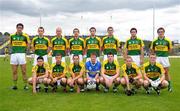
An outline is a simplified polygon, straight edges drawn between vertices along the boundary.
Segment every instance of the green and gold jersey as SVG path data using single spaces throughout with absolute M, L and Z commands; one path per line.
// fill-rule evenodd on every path
M 117 38 L 113 36 L 114 37 L 109 37 L 107 36 L 103 38 L 102 43 L 102 47 L 104 48 L 103 53 L 106 55 L 111 52 L 111 53 L 116 54 L 117 54 L 117 48 L 121 47 L 120 46 L 120 43 L 118 39 Z
M 59 64 L 53 63 L 51 66 L 51 71 L 52 77 L 60 77 L 62 75 L 67 73 L 67 69 L 65 64 L 66 63 L 62 62 Z
M 28 44 L 29 42 L 30 44 L 30 40 L 28 35 L 24 33 L 20 34 L 20 35 L 16 33 L 14 35 L 13 33 L 10 37 L 10 42 L 12 50 L 12 53 L 26 53 L 27 48 Z
M 147 75 L 147 77 L 153 80 L 154 80 L 158 79 L 161 75 L 165 73 L 163 66 L 159 63 L 154 63 L 156 64 L 152 65 L 148 62 L 144 64 L 143 67 L 143 73 Z
M 92 53 L 96 53 L 97 57 L 101 56 L 100 55 L 101 40 L 99 37 L 93 37 L 95 38 L 91 37 L 87 37 L 89 38 L 86 38 L 85 42 L 85 46 L 87 50 L 87 57 L 90 57 L 91 52 Z
M 48 72 L 50 69 L 49 68 L 49 64 L 45 63 L 41 66 L 36 65 L 34 67 L 33 65 L 32 72 L 32 73 L 36 73 L 37 78 L 39 76 L 45 75 L 47 70 Z
M 165 38 L 162 39 L 158 38 L 154 40 L 151 44 L 151 49 L 155 51 L 156 55 L 159 57 L 167 57 L 169 54 L 169 50 L 172 49 L 172 43 L 169 39 L 165 37 Z
M 85 70 L 84 65 L 82 62 L 77 65 L 73 64 L 75 63 L 70 64 L 70 71 L 71 75 L 73 72 L 75 75 L 75 77 L 79 75 L 81 71 L 84 71 Z
M 49 45 L 50 47 L 50 42 L 48 38 L 46 37 L 41 37 L 43 38 L 38 37 L 34 37 L 32 41 L 32 44 L 34 48 L 35 52 L 33 52 L 37 55 L 42 56 L 47 55 L 48 52 L 47 52 Z
M 129 67 L 125 64 L 121 67 L 123 75 L 124 76 L 128 76 L 129 78 L 133 78 L 137 76 L 139 73 L 140 75 L 140 70 L 138 66 L 134 63 L 132 63 L 131 67 Z
M 68 42 L 66 38 L 64 37 L 53 37 L 51 41 L 52 51 L 52 55 L 53 57 L 57 55 L 55 54 L 61 54 L 62 56 L 63 57 L 64 57 L 66 52 L 65 53 L 66 49 L 70 46 L 68 46 Z
M 126 48 L 128 52 L 128 55 L 140 55 L 141 53 L 141 48 L 145 46 L 144 45 L 143 41 L 139 38 L 136 37 L 135 39 L 129 38 L 125 43 L 125 44 L 124 48 Z
M 112 63 L 108 62 L 108 60 L 105 60 L 103 63 L 102 67 L 104 70 L 105 72 L 103 73 L 110 76 L 114 76 L 116 74 L 116 70 L 119 70 L 119 66 L 118 62 L 114 60 Z
M 85 44 L 84 39 L 78 37 L 77 39 L 73 38 L 70 39 L 69 42 L 70 53 L 73 54 L 82 55 L 83 53 L 83 49 L 85 48 Z

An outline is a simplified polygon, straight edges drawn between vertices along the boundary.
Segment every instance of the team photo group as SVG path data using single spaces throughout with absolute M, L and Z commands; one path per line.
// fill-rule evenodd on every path
M 137 36 L 137 31 L 138 32 L 136 28 L 129 28 L 130 35 L 122 46 L 119 37 L 114 36 L 114 31 L 113 27 L 107 27 L 107 35 L 103 37 L 96 36 L 96 28 L 92 26 L 89 30 L 89 37 L 84 38 L 80 37 L 80 31 L 77 27 L 73 29 L 73 36 L 68 39 L 62 35 L 63 32 L 60 26 L 55 29 L 56 34 L 53 38 L 49 38 L 44 35 L 45 30 L 42 26 L 37 29 L 37 35 L 30 40 L 30 38 L 27 34 L 23 32 L 24 26 L 21 22 L 16 25 L 16 32 L 10 35 L 10 46 L 11 52 L 10 59 L 10 63 L 12 67 L 12 76 L 13 84 L 12 89 L 16 90 L 19 88 L 17 84 L 18 76 L 18 66 L 21 70 L 24 83 L 24 90 L 32 89 L 32 92 L 35 93 L 44 91 L 49 93 L 50 92 L 57 92 L 58 88 L 63 90 L 63 92 L 75 92 L 79 93 L 87 91 L 94 90 L 97 92 L 104 91 L 102 92 L 107 93 L 112 90 L 115 93 L 122 93 L 118 91 L 121 87 L 124 93 L 129 96 L 138 93 L 138 90 L 144 90 L 144 93 L 150 94 L 154 90 L 159 96 L 161 91 L 161 90 L 167 88 L 167 91 L 172 92 L 172 85 L 170 76 L 169 71 L 170 64 L 168 56 L 171 51 L 172 47 L 172 43 L 169 38 L 165 36 L 165 29 L 161 27 L 157 29 L 157 38 L 154 39 L 149 47 L 149 50 L 147 58 L 145 58 L 144 48 L 144 44 L 142 39 Z M 32 69 L 31 73 L 26 71 L 27 56 L 26 53 L 28 49 L 33 53 L 32 60 L 33 58 Z M 123 64 L 120 64 L 118 54 L 122 55 Z M 52 60 L 48 60 L 49 55 L 52 55 Z M 26 76 L 30 73 L 33 75 L 30 77 Z M 70 63 L 68 64 L 67 58 L 69 58 Z

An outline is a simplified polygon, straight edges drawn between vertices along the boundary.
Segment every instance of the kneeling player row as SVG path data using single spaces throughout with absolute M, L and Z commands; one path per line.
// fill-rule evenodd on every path
M 87 62 L 86 61 L 85 66 L 83 63 L 79 62 L 79 56 L 74 54 L 73 59 L 73 63 L 68 67 L 65 63 L 61 61 L 62 56 L 59 54 L 56 55 L 56 63 L 52 64 L 50 69 L 48 64 L 44 62 L 43 57 L 41 57 L 41 56 L 37 58 L 37 65 L 32 68 L 32 71 L 33 75 L 28 81 L 32 86 L 33 84 L 33 93 L 35 93 L 40 90 L 39 89 L 39 84 L 43 83 L 45 86 L 45 91 L 47 92 L 49 86 L 53 87 L 53 91 L 56 91 L 58 85 L 64 86 L 64 90 L 66 91 L 66 85 L 70 86 L 70 91 L 74 92 L 74 88 L 77 84 L 77 92 L 84 91 L 86 87 L 86 89 L 94 89 L 99 90 L 99 84 L 102 84 L 104 87 L 104 92 L 108 92 L 110 87 L 113 87 L 113 92 L 117 92 L 117 88 L 120 84 L 122 85 L 124 89 L 126 94 L 129 95 L 134 94 L 136 89 L 140 88 L 142 85 L 145 89 L 147 94 L 149 94 L 151 88 L 154 88 L 158 95 L 159 93 L 160 95 L 160 89 L 168 87 L 168 83 L 165 79 L 164 72 L 162 65 L 156 62 L 156 55 L 152 53 L 149 57 L 149 62 L 145 63 L 143 66 L 143 70 L 141 71 L 139 67 L 134 63 L 133 62 L 131 57 L 127 57 L 127 58 L 124 65 L 120 68 L 118 62 L 114 59 L 114 55 L 111 53 L 108 54 L 108 59 L 101 64 L 96 58 L 96 54 L 92 53 L 91 55 L 91 59 Z M 70 77 L 67 77 L 67 73 L 70 73 Z

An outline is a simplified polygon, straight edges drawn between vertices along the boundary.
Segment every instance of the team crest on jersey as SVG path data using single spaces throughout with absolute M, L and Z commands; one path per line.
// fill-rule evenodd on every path
M 89 66 L 89 70 L 92 70 L 91 66 L 90 68 Z

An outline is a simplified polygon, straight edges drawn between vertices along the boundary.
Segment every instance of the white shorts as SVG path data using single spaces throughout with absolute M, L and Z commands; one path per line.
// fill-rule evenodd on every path
M 89 56 L 87 59 L 86 57 L 86 62 L 90 61 L 91 59 Z M 98 58 L 97 56 L 96 60 L 100 62 L 99 56 Z
M 157 57 L 156 62 L 160 63 L 160 65 L 161 63 L 163 67 L 170 67 L 170 65 L 169 58 L 167 57 Z
M 56 63 L 56 61 L 55 57 L 52 57 L 52 64 L 55 63 Z M 65 56 L 64 58 L 63 56 L 61 61 L 65 63 Z
M 15 54 L 11 54 L 10 60 L 10 64 L 15 65 L 21 65 L 26 64 L 26 54 L 24 53 L 13 53 Z
M 37 63 L 37 58 L 40 56 L 35 54 L 34 55 L 34 61 L 33 65 L 34 67 Z M 44 59 L 44 62 L 48 63 L 48 57 L 49 56 L 45 55 L 41 57 L 45 58 Z
M 106 78 L 110 79 L 114 76 L 105 75 L 106 77 Z
M 104 58 L 103 62 L 104 61 L 108 59 L 107 55 L 104 55 L 103 60 Z M 114 60 L 117 60 L 117 55 L 114 55 Z
M 73 63 L 73 55 L 75 54 L 71 54 L 70 57 L 70 63 Z M 82 62 L 83 60 L 83 59 L 82 55 L 79 55 L 79 62 Z
M 130 56 L 135 64 L 139 67 L 141 66 L 140 61 L 140 55 L 134 55 L 132 56 L 131 54 Z

